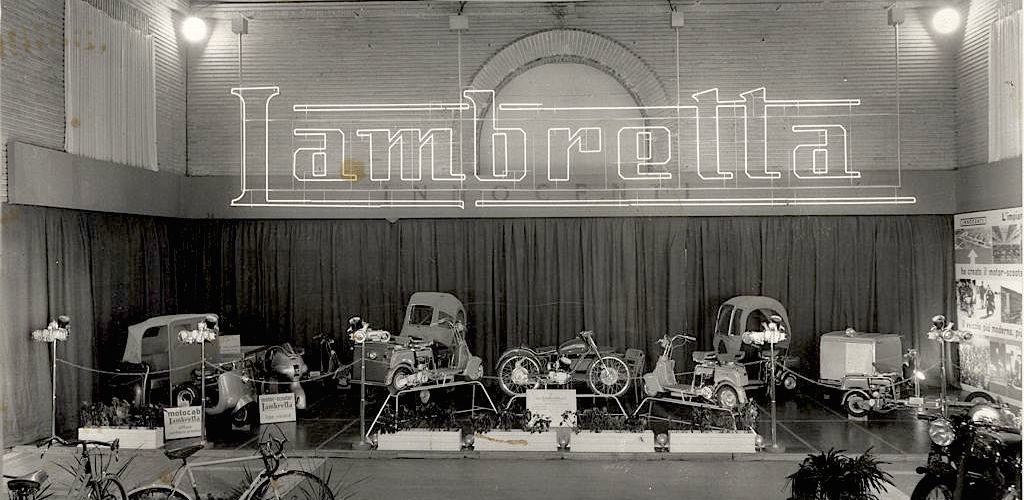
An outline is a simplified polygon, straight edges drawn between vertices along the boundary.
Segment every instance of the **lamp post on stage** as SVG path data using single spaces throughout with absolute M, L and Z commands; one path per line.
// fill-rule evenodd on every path
M 354 450 L 369 450 L 371 446 L 366 437 L 365 413 L 366 397 L 365 370 L 365 350 L 369 325 L 363 323 L 360 317 L 354 317 L 349 320 L 350 327 L 348 331 L 351 340 L 360 344 L 360 406 L 359 410 L 360 428 L 360 440 L 352 445 Z
M 56 346 L 58 341 L 66 341 L 70 333 L 70 318 L 65 315 L 61 315 L 55 320 L 50 322 L 46 329 L 32 331 L 32 340 L 38 342 L 51 343 L 51 432 L 50 436 L 42 441 L 40 445 L 44 444 L 51 445 L 55 442 L 59 444 L 67 444 L 64 440 L 57 435 L 56 428 L 57 399 L 56 397 L 57 353 Z
M 947 416 L 947 385 L 948 385 L 946 364 L 950 356 L 948 345 L 954 343 L 959 344 L 960 342 L 970 340 L 973 335 L 967 331 L 954 330 L 954 323 L 948 321 L 946 317 L 942 315 L 937 315 L 932 318 L 932 325 L 928 333 L 928 338 L 939 342 L 941 359 L 940 366 L 940 406 L 943 416 Z
M 777 435 L 777 420 L 776 389 L 777 373 L 776 344 L 785 340 L 786 335 L 781 316 L 773 314 L 769 318 L 769 322 L 762 324 L 763 331 L 757 332 L 747 332 L 743 334 L 743 342 L 759 345 L 769 344 L 769 389 L 771 428 L 771 444 L 763 450 L 770 453 L 785 453 L 785 447 L 778 444 Z
M 197 324 L 197 328 L 191 331 L 181 330 L 178 335 L 179 342 L 183 344 L 199 344 L 201 356 L 200 365 L 200 388 L 199 401 L 201 421 L 201 442 L 206 443 L 206 432 L 205 421 L 206 407 L 205 388 L 206 384 L 205 371 L 206 360 L 205 351 L 205 343 L 215 341 L 219 332 L 218 319 L 217 315 L 209 315 Z

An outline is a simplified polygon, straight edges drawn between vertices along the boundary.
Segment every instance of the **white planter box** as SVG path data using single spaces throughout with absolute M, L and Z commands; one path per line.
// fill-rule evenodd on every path
M 120 440 L 119 446 L 124 449 L 155 449 L 160 448 L 164 445 L 163 428 L 138 428 L 116 427 L 80 427 L 78 431 L 78 440 L 92 440 L 109 442 L 116 439 Z
M 752 431 L 706 432 L 682 431 L 669 431 L 669 452 L 676 453 L 755 453 L 755 442 L 756 434 Z
M 487 433 L 475 435 L 474 451 L 557 451 L 558 447 L 555 432 L 530 433 L 525 431 L 491 431 Z
M 407 430 L 391 434 L 379 434 L 377 438 L 377 450 L 438 451 L 459 451 L 461 447 L 461 431 L 454 431 Z
M 611 431 L 594 432 L 590 431 L 583 431 L 571 434 L 569 448 L 571 452 L 655 452 L 655 447 L 654 433 L 650 431 L 639 432 Z

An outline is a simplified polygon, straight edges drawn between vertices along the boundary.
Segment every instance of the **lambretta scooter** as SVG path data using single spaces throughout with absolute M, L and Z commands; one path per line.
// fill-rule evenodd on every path
M 747 397 L 744 388 L 748 381 L 745 368 L 736 364 L 737 354 L 720 354 L 715 351 L 693 351 L 692 358 L 697 364 L 694 369 L 690 384 L 678 383 L 674 368 L 673 351 L 689 342 L 695 342 L 696 338 L 680 334 L 672 336 L 666 335 L 657 342 L 664 349 L 657 361 L 653 370 L 643 376 L 644 386 L 646 394 L 653 397 L 666 393 L 670 396 L 687 402 L 699 399 L 727 409 L 734 409 L 746 403 Z

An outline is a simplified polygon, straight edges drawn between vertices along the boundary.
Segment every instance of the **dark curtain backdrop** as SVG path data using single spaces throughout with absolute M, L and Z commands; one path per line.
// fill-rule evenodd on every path
M 654 341 L 666 332 L 689 332 L 709 347 L 716 308 L 731 295 L 771 295 L 786 304 L 792 319 L 793 347 L 815 374 L 819 334 L 851 326 L 859 330 L 902 333 L 907 347 L 925 347 L 928 359 L 937 360 L 930 346 L 918 346 L 916 333 L 925 332 L 931 315 L 947 312 L 952 275 L 951 218 L 946 216 L 819 217 L 404 220 L 394 223 L 383 221 L 207 221 L 189 230 L 193 245 L 183 249 L 180 300 L 192 308 L 219 311 L 249 342 L 265 343 L 288 340 L 305 345 L 317 332 L 343 333 L 347 318 L 358 314 L 379 327 L 399 330 L 406 302 L 415 290 L 451 291 L 467 304 L 472 348 L 490 368 L 504 349 L 515 344 L 550 345 L 569 339 L 577 330 L 594 329 L 600 342 L 622 349 L 634 347 L 656 355 Z
M 27 442 L 48 433 L 49 356 L 45 345 L 30 342 L 29 333 L 60 313 L 73 316 L 73 337 L 59 346 L 61 358 L 85 365 L 111 369 L 122 356 L 126 327 L 150 316 L 183 312 L 220 312 L 225 331 L 240 333 L 247 345 L 286 341 L 305 346 L 320 331 L 343 335 L 347 318 L 358 314 L 379 327 L 398 331 L 408 298 L 417 290 L 451 291 L 468 305 L 471 347 L 489 371 L 504 348 L 520 344 L 555 344 L 586 328 L 596 331 L 599 342 L 621 349 L 635 347 L 655 356 L 654 341 L 665 332 L 692 332 L 709 348 L 715 311 L 723 300 L 739 294 L 771 295 L 786 304 L 792 320 L 793 345 L 811 375 L 817 373 L 817 340 L 821 333 L 851 326 L 862 331 L 896 332 L 905 336 L 905 347 L 923 347 L 926 364 L 939 359 L 932 346 L 920 342 L 931 315 L 951 311 L 952 223 L 950 216 L 595 218 L 364 221 L 360 220 L 176 220 L 4 205 L 2 211 L 5 322 L 0 382 L 9 411 L 3 412 L 5 443 Z M 64 429 L 74 428 L 78 404 L 94 397 L 97 380 L 61 367 L 57 387 Z
M 32 342 L 29 334 L 63 313 L 72 318 L 70 339 L 57 345 L 58 358 L 83 366 L 112 369 L 123 354 L 127 326 L 146 317 L 176 310 L 173 257 L 169 236 L 178 223 L 167 219 L 90 213 L 38 207 L 3 205 L 0 211 L 4 318 L 2 325 L 3 362 L 0 366 L 0 394 L 5 404 L 3 418 L 5 445 L 29 442 L 50 435 L 50 345 Z M 99 378 L 66 365 L 57 365 L 58 432 L 64 430 L 66 436 L 77 428 L 79 404 L 94 399 Z

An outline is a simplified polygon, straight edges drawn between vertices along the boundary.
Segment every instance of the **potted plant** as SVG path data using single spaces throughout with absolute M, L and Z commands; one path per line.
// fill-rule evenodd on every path
M 472 445 L 476 451 L 555 451 L 558 447 L 554 433 L 549 433 L 551 421 L 545 418 L 535 418 L 528 410 L 523 413 L 505 411 L 476 413 L 466 421 L 462 431 L 467 436 L 473 436 Z
M 451 408 L 442 408 L 434 402 L 427 403 L 418 403 L 413 407 L 400 406 L 397 412 L 390 405 L 386 407 L 380 418 L 380 431 L 376 437 L 377 450 L 429 451 L 459 451 L 462 447 L 462 431 Z
M 887 485 L 893 485 L 892 476 L 881 469 L 881 465 L 886 463 L 876 459 L 869 449 L 859 457 L 850 457 L 843 454 L 844 450 L 831 449 L 827 452 L 808 455 L 799 466 L 798 470 L 787 477 L 791 490 L 790 500 L 879 500 L 877 493 L 887 491 Z
M 163 447 L 163 409 L 155 405 L 134 405 L 117 398 L 112 398 L 111 403 L 84 403 L 80 411 L 80 427 L 78 431 L 78 438 L 84 440 L 110 441 L 120 438 L 120 446 L 127 449 L 138 448 L 152 449 Z
M 668 451 L 675 453 L 755 453 L 758 445 L 759 437 L 753 429 L 756 427 L 757 407 L 750 401 L 735 411 L 724 411 L 716 408 L 694 407 L 691 413 L 691 419 L 681 425 L 673 426 L 668 432 Z
M 572 452 L 654 452 L 656 446 L 653 432 L 648 429 L 648 424 L 646 418 L 634 418 L 630 416 L 610 414 L 605 408 L 593 408 L 572 412 L 565 412 L 562 417 L 564 423 L 571 423 L 575 416 L 575 423 L 571 425 L 572 433 L 570 437 L 569 448 Z

